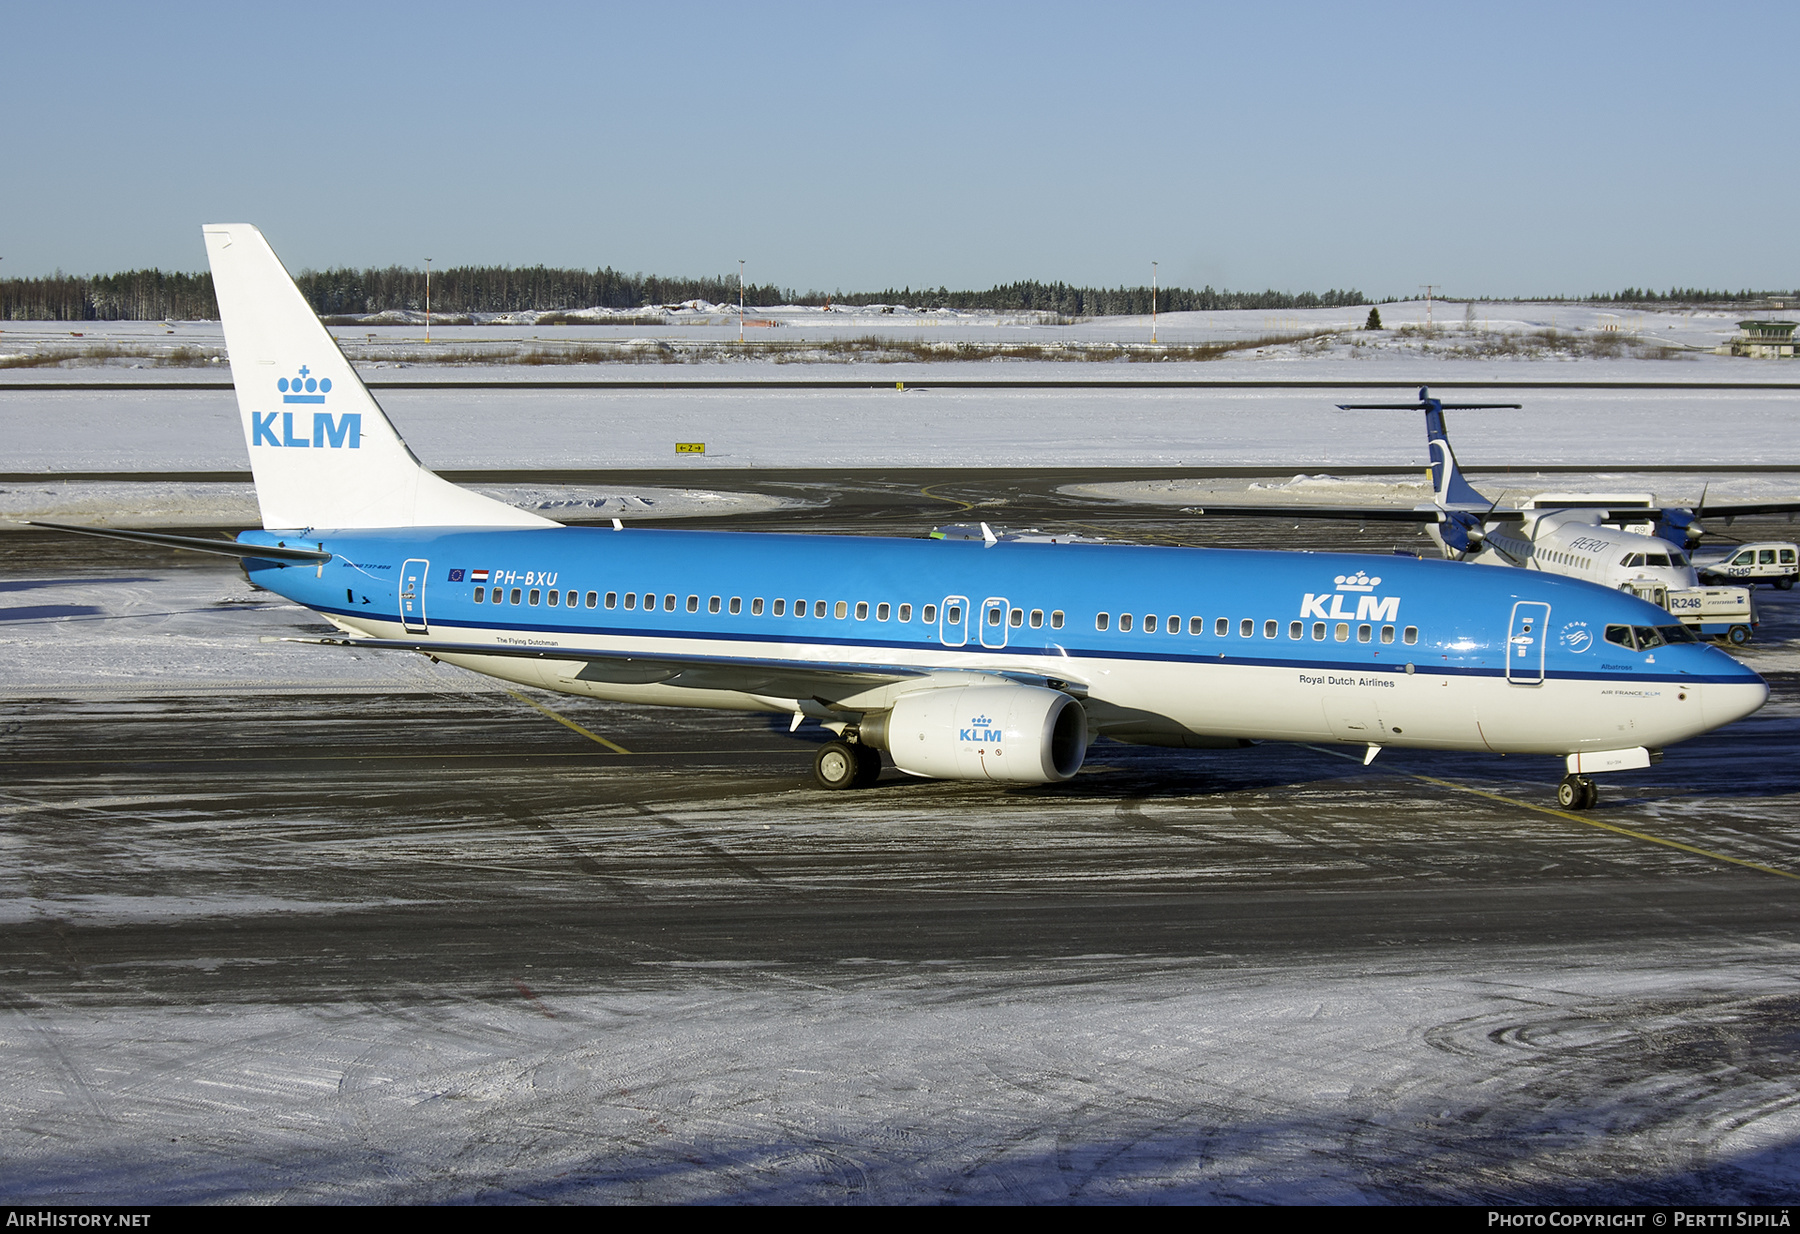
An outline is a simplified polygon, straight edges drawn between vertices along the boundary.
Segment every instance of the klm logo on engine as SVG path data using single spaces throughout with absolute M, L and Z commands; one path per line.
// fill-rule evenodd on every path
M 1384 622 L 1397 621 L 1400 597 L 1379 597 L 1372 594 L 1382 581 L 1379 576 L 1371 577 L 1361 570 L 1353 575 L 1339 575 L 1334 580 L 1338 588 L 1335 592 L 1318 594 L 1306 593 L 1302 601 L 1300 618 L 1308 618 Z M 1346 603 L 1354 601 L 1354 608 L 1347 608 Z
M 296 413 L 291 411 L 261 413 L 252 411 L 252 446 L 266 445 L 285 448 L 360 449 L 361 414 L 352 412 L 335 417 L 326 410 L 313 413 L 310 426 L 295 422 Z M 302 365 L 294 378 L 279 378 L 275 384 L 284 404 L 325 404 L 332 388 L 331 379 L 315 377 L 306 365 Z M 278 415 L 280 419 L 279 432 L 276 423 Z
M 992 723 L 991 717 L 985 716 L 972 717 L 970 723 L 971 727 L 961 728 L 959 732 L 959 740 L 965 742 L 988 743 L 998 744 L 1003 741 L 1003 731 L 989 727 Z

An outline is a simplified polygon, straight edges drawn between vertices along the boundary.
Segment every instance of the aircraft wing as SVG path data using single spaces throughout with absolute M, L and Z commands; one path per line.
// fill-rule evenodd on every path
M 1696 511 L 1697 518 L 1708 519 L 1716 517 L 1730 518 L 1762 514 L 1789 514 L 1800 513 L 1800 502 L 1777 502 L 1773 503 L 1761 503 L 1718 505 L 1708 504 L 1701 510 Z
M 1226 505 L 1209 504 L 1185 508 L 1184 512 L 1208 516 L 1234 517 L 1309 518 L 1354 521 L 1399 522 L 1420 524 L 1444 522 L 1450 511 L 1435 507 L 1413 508 L 1390 506 L 1332 506 L 1316 504 L 1287 505 L 1260 504 Z M 1521 521 L 1524 517 L 1522 510 L 1496 509 L 1482 511 L 1470 510 L 1457 512 L 1473 514 L 1485 521 Z
M 815 699 L 823 702 L 914 679 L 946 676 L 944 668 L 874 663 L 835 663 L 743 657 L 642 653 L 566 647 L 526 647 L 419 640 L 327 636 L 315 638 L 288 638 L 283 641 L 363 649 L 412 651 L 438 658 L 449 656 L 484 656 L 586 662 L 575 679 L 613 684 L 666 685 L 697 689 L 730 691 L 775 698 Z M 1045 682 L 1044 675 L 971 668 L 982 675 Z

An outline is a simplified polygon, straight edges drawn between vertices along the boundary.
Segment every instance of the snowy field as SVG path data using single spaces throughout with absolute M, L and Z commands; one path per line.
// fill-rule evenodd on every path
M 834 389 L 610 390 L 388 390 L 376 394 L 414 451 L 431 467 L 450 470 L 635 469 L 786 467 L 1268 466 L 1279 473 L 1349 466 L 1403 469 L 1424 464 L 1424 424 L 1415 412 L 1338 412 L 1334 404 L 1416 398 L 1416 386 L 1397 385 L 1391 390 Z M 1453 413 L 1452 437 L 1466 466 L 1800 465 L 1800 391 L 1572 389 L 1445 393 L 1463 401 L 1520 402 L 1523 411 Z M 234 397 L 224 391 L 32 391 L 0 389 L 0 428 L 7 444 L 0 473 L 242 471 L 248 465 Z M 706 455 L 676 455 L 676 442 L 705 442 Z
M 1155 341 L 1164 348 L 1223 343 L 1241 345 L 1300 335 L 1318 336 L 1303 343 L 1270 343 L 1219 361 L 1181 365 L 1184 373 L 1202 377 L 1230 365 L 1336 357 L 1361 363 L 1436 359 L 1470 364 L 1500 359 L 1514 368 L 1533 359 L 1616 350 L 1627 356 L 1652 350 L 1666 361 L 1667 380 L 1696 379 L 1698 372 L 1742 374 L 1746 363 L 1708 354 L 1737 333 L 1738 320 L 1770 312 L 1725 308 L 1662 310 L 1569 303 L 1415 301 L 1341 308 L 1163 313 L 1154 322 Z M 470 325 L 434 320 L 426 346 L 423 314 L 393 314 L 366 325 L 330 327 L 351 358 L 387 368 L 479 364 L 484 356 L 513 366 L 530 356 L 530 367 L 579 360 L 584 344 L 623 349 L 625 365 L 707 362 L 734 351 L 740 333 L 736 307 L 693 302 L 664 314 L 662 326 L 606 325 L 612 314 L 595 310 L 583 324 L 541 324 L 536 313 L 485 316 Z M 1039 346 L 1073 359 L 1107 347 L 1139 349 L 1150 357 L 1153 322 L 1148 315 L 1058 321 L 1049 314 L 794 306 L 749 309 L 744 339 L 753 349 L 785 362 L 854 359 L 854 353 L 830 346 L 852 340 L 885 339 L 909 345 Z M 74 369 L 152 370 L 161 365 L 207 366 L 224 340 L 216 322 L 7 322 L 0 330 L 0 367 L 51 357 Z M 1110 364 L 1145 377 L 1164 376 L 1169 364 Z M 1378 307 L 1384 330 L 1364 331 L 1370 307 Z M 83 354 L 110 346 L 135 353 L 107 357 Z

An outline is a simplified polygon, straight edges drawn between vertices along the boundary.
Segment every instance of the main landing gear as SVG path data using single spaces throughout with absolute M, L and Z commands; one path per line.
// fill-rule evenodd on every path
M 1557 791 L 1558 804 L 1564 809 L 1573 810 L 1585 810 L 1591 808 L 1598 802 L 1598 787 L 1590 777 L 1575 775 L 1566 775 L 1559 783 Z
M 814 763 L 815 776 L 820 786 L 827 789 L 845 789 L 866 787 L 874 784 L 879 777 L 882 766 L 880 752 L 870 746 L 838 740 L 828 743 L 819 750 Z

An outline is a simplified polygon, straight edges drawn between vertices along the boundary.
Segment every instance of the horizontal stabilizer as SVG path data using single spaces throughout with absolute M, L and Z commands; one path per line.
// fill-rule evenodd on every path
M 53 530 L 234 557 L 288 562 L 321 563 L 332 559 L 333 553 L 320 550 L 249 544 L 235 541 L 183 536 L 155 532 L 92 527 L 33 521 L 29 525 Z

